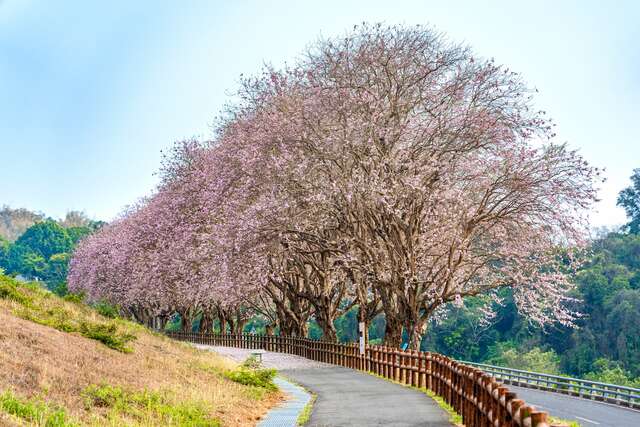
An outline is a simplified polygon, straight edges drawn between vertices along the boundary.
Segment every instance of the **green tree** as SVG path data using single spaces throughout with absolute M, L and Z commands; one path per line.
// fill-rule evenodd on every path
M 626 226 L 629 232 L 633 234 L 637 234 L 640 233 L 640 169 L 634 169 L 633 173 L 631 177 L 632 185 L 626 188 L 620 192 L 617 201 L 617 205 L 623 207 L 630 221 Z
M 8 240 L 1 236 L 0 237 L 0 269 L 7 270 L 8 255 L 10 244 Z
M 16 241 L 15 245 L 26 247 L 32 252 L 41 256 L 47 260 L 54 254 L 70 252 L 73 247 L 73 242 L 66 230 L 54 221 L 46 220 L 35 224 L 27 229 Z
M 47 282 L 50 288 L 55 289 L 59 287 L 66 279 L 68 271 L 69 253 L 61 253 L 53 255 L 49 258 L 43 279 Z
M 544 351 L 537 347 L 527 352 L 523 352 L 520 348 L 504 346 L 498 355 L 493 358 L 489 362 L 495 365 L 536 372 L 546 373 L 556 375 L 560 373 L 560 357 L 552 350 Z
M 56 286 L 66 277 L 66 264 L 68 260 L 67 254 L 73 249 L 73 241 L 65 229 L 53 221 L 48 220 L 31 225 L 9 248 L 7 259 L 7 273 L 20 274 L 29 278 L 44 280 L 53 279 Z
M 74 246 L 82 239 L 92 233 L 95 230 L 90 226 L 74 226 L 66 229 L 67 232 Z
M 613 359 L 619 361 L 623 366 L 631 370 L 633 375 L 640 376 L 640 290 L 622 290 L 609 300 L 605 306 L 606 316 L 605 326 L 608 355 Z

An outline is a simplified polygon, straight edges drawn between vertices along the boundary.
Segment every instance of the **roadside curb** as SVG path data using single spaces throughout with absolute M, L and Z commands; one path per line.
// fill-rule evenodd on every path
M 258 427 L 293 427 L 297 425 L 297 420 L 307 404 L 311 401 L 312 397 L 305 389 L 279 376 L 274 379 L 274 383 L 288 396 L 287 400 L 270 411 L 262 421 L 258 425 Z

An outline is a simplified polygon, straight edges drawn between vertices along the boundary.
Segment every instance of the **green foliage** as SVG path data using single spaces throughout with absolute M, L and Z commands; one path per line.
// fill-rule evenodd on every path
M 617 205 L 625 209 L 625 211 L 630 221 L 626 226 L 629 232 L 635 234 L 640 233 L 640 169 L 634 169 L 633 173 L 631 177 L 632 185 L 626 188 L 622 191 L 620 193 L 617 200 Z
M 46 427 L 69 427 L 77 425 L 69 419 L 64 408 L 52 407 L 44 402 L 33 399 L 31 400 L 21 399 L 9 391 L 0 394 L 0 410 L 19 419 L 32 425 L 36 425 Z
M 80 333 L 87 338 L 99 341 L 106 345 L 108 347 L 121 352 L 128 353 L 132 352 L 131 348 L 126 345 L 137 338 L 134 335 L 126 333 L 119 333 L 117 326 L 113 323 L 95 323 L 84 321 L 80 323 Z
M 77 304 L 82 304 L 84 301 L 84 294 L 67 293 L 62 297 L 65 301 L 70 302 Z
M 73 246 L 73 242 L 64 228 L 54 221 L 48 220 L 39 222 L 30 227 L 16 240 L 15 245 L 21 246 L 27 248 L 30 252 L 34 253 L 47 260 L 54 254 L 66 253 L 70 252 Z
M 477 297 L 467 298 L 463 307 L 457 307 L 451 306 L 445 319 L 438 323 L 433 323 L 429 326 L 434 329 L 434 333 L 428 334 L 422 345 L 424 349 L 430 348 L 456 359 L 462 360 L 473 361 L 488 352 L 489 348 L 496 340 L 498 332 L 491 328 L 491 323 L 485 322 L 484 317 L 479 308 L 486 304 L 483 298 Z
M 548 419 L 553 425 L 565 425 L 569 427 L 581 427 L 581 425 L 576 421 L 563 419 L 551 416 L 549 416 Z
M 119 317 L 119 310 L 117 306 L 112 305 L 105 301 L 99 301 L 93 305 L 93 308 L 100 314 L 105 317 L 109 318 L 114 319 Z
M 95 230 L 91 227 L 87 226 L 75 226 L 66 228 L 67 233 L 69 236 L 74 246 L 81 240 L 85 237 L 92 233 Z
M 314 404 L 317 398 L 317 395 L 313 395 L 309 401 L 300 413 L 296 421 L 296 426 L 303 426 L 307 424 L 310 420 Z
M 273 381 L 276 374 L 276 369 L 259 369 L 259 362 L 256 360 L 250 357 L 237 369 L 225 372 L 224 376 L 229 379 L 240 384 L 262 388 L 271 391 L 277 390 L 277 387 Z
M 100 225 L 85 218 L 86 225 L 63 227 L 57 222 L 50 220 L 41 221 L 31 225 L 12 245 L 5 239 L 0 238 L 0 267 L 10 274 L 21 275 L 30 279 L 44 281 L 49 289 L 62 296 L 67 292 L 66 281 L 70 256 L 76 244 L 83 238 L 95 230 Z
M 543 351 L 539 348 L 534 348 L 527 352 L 524 352 L 518 348 L 502 345 L 502 348 L 494 358 L 486 361 L 491 364 L 517 369 L 556 375 L 560 374 L 560 358 L 553 350 Z
M 252 355 L 253 356 L 249 356 L 245 361 L 244 360 L 241 366 L 248 369 L 258 369 L 261 367 L 261 363 L 256 356 Z
M 6 276 L 0 274 L 0 298 L 12 300 L 24 306 L 30 306 L 32 299 L 28 295 L 24 293 L 19 290 L 17 282 L 11 279 Z
M 181 330 L 181 320 L 179 316 L 175 315 L 171 317 L 165 326 L 165 330 L 167 331 L 176 332 Z
M 8 255 L 10 246 L 10 242 L 2 236 L 0 236 L 0 269 L 4 269 L 5 270 L 7 269 Z
M 122 422 L 126 419 L 132 419 L 141 425 L 164 425 L 192 427 L 220 427 L 220 421 L 210 416 L 204 404 L 197 402 L 178 402 L 168 391 L 130 391 L 118 386 L 106 384 L 88 386 L 81 394 L 84 402 L 85 408 L 90 411 L 96 408 L 104 408 L 108 410 L 108 417 L 112 424 Z
M 624 370 L 619 363 L 603 358 L 598 358 L 593 365 L 594 371 L 584 375 L 584 378 L 588 380 L 631 387 L 640 388 L 640 377 L 637 378 L 633 378 L 630 372 Z

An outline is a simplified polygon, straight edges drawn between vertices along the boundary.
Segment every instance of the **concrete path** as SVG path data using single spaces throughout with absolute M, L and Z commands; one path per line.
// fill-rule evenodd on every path
M 423 393 L 368 374 L 345 368 L 329 367 L 286 370 L 279 371 L 282 375 L 300 384 L 318 396 L 314 405 L 309 425 L 314 427 L 355 426 L 391 426 L 400 427 L 417 426 L 452 427 L 447 415 L 433 400 Z
M 264 367 L 278 369 L 279 374 L 306 388 L 317 396 L 308 427 L 377 426 L 407 427 L 412 426 L 451 427 L 448 414 L 424 393 L 362 372 L 326 364 L 284 353 L 266 352 L 262 358 Z M 216 346 L 196 345 L 198 348 L 215 352 L 240 362 L 246 359 L 250 354 L 251 350 Z M 296 425 L 283 422 L 282 427 Z
M 577 421 L 582 427 L 640 427 L 640 411 L 600 402 L 544 391 L 508 385 L 509 389 L 517 393 L 518 397 L 539 409 L 547 412 L 554 416 L 565 419 Z

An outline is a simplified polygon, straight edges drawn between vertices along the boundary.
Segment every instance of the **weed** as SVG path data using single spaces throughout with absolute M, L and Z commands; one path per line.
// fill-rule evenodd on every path
M 66 412 L 63 408 L 56 407 L 52 407 L 41 401 L 21 399 L 9 391 L 0 394 L 0 410 L 33 425 L 48 427 L 67 427 L 76 426 L 77 424 L 68 419 Z
M 565 425 L 569 427 L 581 427 L 581 425 L 576 421 L 567 420 L 555 417 L 549 417 L 549 421 L 555 425 L 556 424 L 561 425 Z
M 261 363 L 255 355 L 251 355 L 245 360 L 244 361 L 241 366 L 242 366 L 248 369 L 258 369 L 261 367 Z
M 311 399 L 309 401 L 305 406 L 299 415 L 296 421 L 297 426 L 302 426 L 306 425 L 309 421 L 311 416 L 312 410 L 317 397 L 316 395 L 312 395 Z
M 166 425 L 196 427 L 216 427 L 220 426 L 219 420 L 210 417 L 203 404 L 199 402 L 176 402 L 168 392 L 148 391 L 134 392 L 126 390 L 118 386 L 113 386 L 106 384 L 88 386 L 82 393 L 85 408 L 89 411 L 95 408 L 106 408 L 109 412 L 108 417 L 116 423 L 124 419 L 133 419 L 144 425 Z
M 16 285 L 8 280 L 1 280 L 4 279 L 0 277 L 0 298 L 12 300 L 22 305 L 26 306 L 30 305 L 32 301 L 30 297 L 24 293 L 20 291 Z

